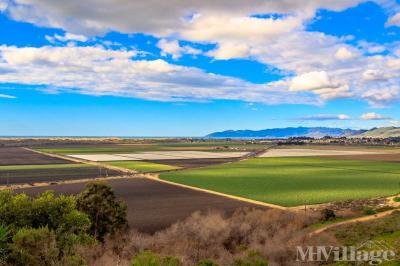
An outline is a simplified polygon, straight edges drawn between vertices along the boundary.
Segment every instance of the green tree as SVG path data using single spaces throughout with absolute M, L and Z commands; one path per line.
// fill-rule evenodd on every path
M 59 250 L 57 247 L 56 238 L 55 234 L 46 227 L 35 229 L 31 229 L 23 228 L 18 231 L 12 239 L 10 259 L 13 265 L 20 265 L 22 266 L 27 265 L 31 266 L 52 265 L 56 265 L 59 257 Z
M 143 251 L 133 258 L 131 266 L 181 266 L 183 265 L 178 258 L 169 256 L 165 257 L 161 257 L 161 256 L 150 251 Z
M 7 255 L 8 248 L 7 247 L 10 236 L 11 233 L 9 228 L 8 227 L 1 224 L 0 225 L 0 265 L 2 265 L 5 263 Z
M 28 233 L 35 237 L 35 241 L 39 239 L 37 231 L 30 231 L 26 232 L 22 230 L 30 230 L 47 228 L 55 238 L 56 247 L 58 248 L 58 260 L 64 260 L 69 257 L 68 261 L 79 260 L 79 256 L 76 255 L 76 246 L 95 242 L 94 238 L 88 234 L 91 223 L 88 215 L 77 210 L 76 196 L 65 196 L 63 195 L 56 197 L 52 191 L 47 191 L 35 197 L 30 197 L 23 193 L 14 195 L 10 190 L 0 191 L 0 219 L 9 230 L 9 236 L 6 241 L 9 246 L 15 240 L 21 241 L 21 236 L 16 235 L 24 233 L 26 241 Z M 15 259 L 23 264 L 25 258 L 24 253 L 18 255 L 14 250 L 13 255 Z M 73 264 L 67 264 L 63 263 L 63 265 L 75 265 Z
M 121 201 L 117 200 L 111 187 L 103 183 L 89 183 L 84 191 L 78 196 L 77 205 L 79 210 L 87 214 L 91 221 L 90 233 L 98 240 L 103 241 L 105 236 L 108 234 L 112 235 L 119 230 L 125 228 L 127 225 L 126 205 Z

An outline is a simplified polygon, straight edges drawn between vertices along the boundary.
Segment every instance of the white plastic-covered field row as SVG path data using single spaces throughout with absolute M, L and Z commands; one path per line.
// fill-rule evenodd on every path
M 232 158 L 241 157 L 247 154 L 246 152 L 212 152 L 190 151 L 156 151 L 154 152 L 147 152 L 124 154 L 90 154 L 68 155 L 68 156 L 89 161 L 127 161 L 152 160 L 193 159 L 203 159 Z
M 374 154 L 378 154 L 378 152 L 370 151 L 345 150 L 328 150 L 308 149 L 272 149 L 259 156 L 262 157 L 296 157 L 319 156 L 324 156 L 347 155 L 359 155 Z

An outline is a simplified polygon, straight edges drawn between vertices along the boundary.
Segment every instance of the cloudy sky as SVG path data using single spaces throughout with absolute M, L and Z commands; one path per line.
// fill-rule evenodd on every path
M 0 135 L 74 135 L 155 136 L 201 136 L 214 131 L 229 129 L 257 129 L 292 126 L 321 126 L 357 128 L 369 128 L 377 126 L 400 126 L 400 0 L 378 0 L 374 1 L 348 0 L 327 1 L 323 0 L 216 0 L 212 1 L 190 0 L 131 0 L 73 0 L 65 1 L 43 0 L 0 0 Z

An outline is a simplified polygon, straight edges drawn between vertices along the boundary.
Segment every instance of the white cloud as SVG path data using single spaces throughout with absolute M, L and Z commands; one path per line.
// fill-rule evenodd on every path
M 89 39 L 85 36 L 83 35 L 74 34 L 66 32 L 63 36 L 56 34 L 54 36 L 50 36 L 46 35 L 45 37 L 49 42 L 53 43 L 56 41 L 64 42 L 73 41 L 85 42 Z
M 110 31 L 129 33 L 141 32 L 161 38 L 158 44 L 163 56 L 170 55 L 176 59 L 185 54 L 196 54 L 202 52 L 192 47 L 180 45 L 183 40 L 207 44 L 217 45 L 215 49 L 205 54 L 216 59 L 248 58 L 277 69 L 282 73 L 295 77 L 291 82 L 287 77 L 277 82 L 254 86 L 258 91 L 248 89 L 249 83 L 244 84 L 242 80 L 234 79 L 237 87 L 244 86 L 246 93 L 261 95 L 272 93 L 277 96 L 272 101 L 283 99 L 282 95 L 287 95 L 290 100 L 296 97 L 306 102 L 320 103 L 334 98 L 353 97 L 366 100 L 374 106 L 387 104 L 399 99 L 398 94 L 400 88 L 398 55 L 395 55 L 394 48 L 368 43 L 361 43 L 354 46 L 347 43 L 348 37 L 339 38 L 318 32 L 307 32 L 305 26 L 314 16 L 317 9 L 325 9 L 339 11 L 358 4 L 363 0 L 328 1 L 324 0 L 254 0 L 251 5 L 247 0 L 235 0 L 228 3 L 224 0 L 206 1 L 194 0 L 148 1 L 144 4 L 140 1 L 130 1 L 120 0 L 108 1 L 86 0 L 55 1 L 51 0 L 14 0 L 13 4 L 8 6 L 7 11 L 13 18 L 31 23 L 63 29 L 68 32 L 87 36 L 104 34 Z M 228 90 L 220 93 L 216 90 L 213 97 L 241 97 L 235 95 L 227 96 Z M 198 93 L 208 93 L 208 86 L 204 88 L 197 88 Z M 49 63 L 49 58 L 42 58 L 35 54 L 36 61 L 43 60 Z M 158 64 L 171 69 L 175 66 L 168 64 Z M 193 72 L 199 73 L 198 69 L 186 68 Z M 29 57 L 29 50 L 25 50 L 24 57 Z M 255 15 L 278 14 L 268 17 Z M 50 59 L 51 63 L 59 67 L 55 60 Z M 18 58 L 11 59 L 10 64 L 14 61 L 18 62 Z M 174 91 L 171 89 L 171 97 L 175 97 Z M 114 72 L 102 75 L 113 76 Z M 60 39 L 68 39 L 66 34 Z M 212 99 L 211 94 L 205 98 Z M 378 55 L 384 51 L 388 53 Z
M 355 56 L 354 55 L 350 50 L 344 47 L 342 47 L 338 50 L 337 51 L 335 55 L 337 59 L 338 58 L 340 60 L 346 60 L 350 59 Z
M 385 72 L 377 69 L 368 69 L 364 71 L 362 75 L 364 80 L 367 81 L 382 81 L 386 80 L 390 78 Z
M 366 100 L 372 105 L 376 107 L 382 107 L 389 104 L 393 103 L 395 101 L 399 100 L 400 96 L 400 89 L 397 84 L 392 87 L 382 88 L 376 88 L 368 90 L 362 94 L 362 97 Z
M 103 34 L 112 30 L 125 33 L 143 32 L 160 36 L 166 36 L 174 32 L 180 32 L 193 18 L 193 14 L 200 14 L 209 17 L 248 17 L 253 14 L 271 14 L 275 13 L 288 14 L 300 14 L 308 18 L 312 17 L 317 9 L 322 8 L 338 11 L 357 4 L 363 0 L 345 0 L 337 1 L 315 0 L 289 0 L 285 1 L 267 0 L 255 0 L 250 3 L 246 0 L 240 0 L 230 1 L 228 5 L 226 0 L 217 0 L 211 1 L 193 0 L 149 1 L 145 3 L 141 1 L 112 0 L 114 1 L 82 0 L 59 1 L 49 0 L 14 0 L 14 4 L 9 6 L 8 10 L 13 18 L 33 23 L 42 26 L 57 27 L 78 34 Z M 264 29 L 258 27 L 253 29 L 256 32 L 274 29 Z
M 400 58 L 398 59 L 389 59 L 387 62 L 387 66 L 391 69 L 396 70 L 400 70 Z
M 311 90 L 316 90 L 326 88 L 334 87 L 336 86 L 332 86 L 332 84 L 328 75 L 325 71 L 313 71 L 315 72 L 310 72 L 302 74 L 293 78 L 290 85 L 290 90 L 294 91 Z
M 222 43 L 235 41 L 239 39 L 244 39 L 253 42 L 272 38 L 282 34 L 288 33 L 296 29 L 302 28 L 303 17 L 297 16 L 292 16 L 280 19 L 248 17 L 213 16 L 200 15 L 198 16 L 180 32 L 181 36 L 186 39 L 193 41 L 206 42 L 213 42 L 217 40 Z
M 230 43 L 223 43 L 219 45 L 218 44 L 218 48 L 214 50 L 208 52 L 207 55 L 208 55 L 215 58 L 216 59 L 223 60 L 235 58 L 246 58 L 250 53 L 249 47 L 247 45 L 239 43 L 240 44 Z
M 316 114 L 318 115 L 313 115 L 300 118 L 298 119 L 301 120 L 319 121 L 336 120 L 350 120 L 351 118 L 350 116 L 343 114 L 336 115 L 334 114 Z
M 366 113 L 360 116 L 362 117 L 359 117 L 363 120 L 387 120 L 391 119 L 391 118 L 383 116 L 383 115 L 378 114 L 374 112 L 369 112 L 371 113 Z
M 389 26 L 395 26 L 400 27 L 400 12 L 398 12 L 398 13 L 391 17 L 389 19 L 385 25 L 388 27 Z
M 0 12 L 2 12 L 7 9 L 8 5 L 7 1 L 3 0 L 0 0 Z
M 317 104 L 315 100 L 310 97 L 297 94 L 285 92 L 268 84 L 254 84 L 235 78 L 207 73 L 194 67 L 187 67 L 170 64 L 163 60 L 138 60 L 135 56 L 138 52 L 129 50 L 111 50 L 99 46 L 93 47 L 54 47 L 48 46 L 37 48 L 29 47 L 21 48 L 10 46 L 0 46 L 0 68 L 8 70 L 0 74 L 0 83 L 10 83 L 31 84 L 51 87 L 53 91 L 57 90 L 96 95 L 113 95 L 163 101 L 200 101 L 220 99 L 250 101 L 270 104 L 287 103 L 298 103 Z
M 190 54 L 195 55 L 200 54 L 203 52 L 201 50 L 188 46 L 180 46 L 179 42 L 177 40 L 173 40 L 169 41 L 165 39 L 158 40 L 157 47 L 161 49 L 161 55 L 166 57 L 169 53 L 171 55 L 173 59 L 177 59 L 181 57 L 184 54 Z
M 15 99 L 16 97 L 11 95 L 1 94 L 0 93 L 0 98 L 6 98 L 11 99 Z

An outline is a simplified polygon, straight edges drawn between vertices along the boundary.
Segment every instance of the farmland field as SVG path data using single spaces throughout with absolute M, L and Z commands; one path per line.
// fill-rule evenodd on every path
M 22 184 L 44 182 L 49 182 L 84 179 L 98 177 L 102 177 L 120 175 L 121 173 L 117 171 L 107 169 L 99 169 L 99 168 L 84 164 L 56 164 L 52 165 L 22 165 L 0 166 L 0 185 L 13 184 Z
M 252 199 L 285 206 L 297 206 L 305 203 L 313 204 L 354 199 L 358 199 L 392 195 L 400 192 L 400 163 L 376 162 L 356 160 L 342 160 L 329 158 L 307 157 L 282 157 L 280 158 L 257 158 L 239 162 L 209 167 L 200 169 L 186 170 L 161 174 L 161 178 L 170 181 Z
M 243 142 L 211 141 L 207 141 L 205 142 L 198 142 L 194 143 L 186 142 L 182 143 L 176 142 L 163 143 L 145 144 L 138 144 L 134 145 L 130 144 L 122 145 L 96 145 L 73 147 L 69 146 L 61 147 L 43 147 L 37 149 L 44 152 L 62 154 L 107 154 L 130 153 L 149 151 L 184 151 L 188 150 L 203 151 L 224 151 L 228 149 L 253 150 L 265 148 L 269 145 L 263 144 L 247 144 Z
M 252 204 L 231 199 L 219 196 L 183 188 L 143 178 L 136 178 L 132 179 L 123 179 L 109 180 L 106 182 L 112 186 L 116 194 L 117 198 L 123 199 L 127 205 L 128 220 L 130 227 L 143 232 L 152 233 L 165 228 L 178 221 L 183 220 L 189 216 L 194 212 L 199 211 L 206 212 L 210 210 L 217 210 L 221 212 L 229 214 L 239 208 L 248 207 L 260 207 Z M 74 184 L 63 184 L 44 187 L 37 187 L 18 189 L 17 192 L 24 192 L 30 195 L 36 195 L 47 190 L 54 190 L 56 194 L 79 194 L 85 187 L 85 183 L 76 183 Z
M 9 147 L 7 148 L 0 148 L 0 166 L 7 165 L 35 165 L 58 164 L 67 164 L 72 162 L 65 160 L 57 158 L 47 156 L 18 147 Z
M 111 162 L 105 162 L 105 164 L 116 166 L 129 169 L 134 170 L 141 172 L 151 172 L 164 171 L 169 170 L 178 169 L 179 167 L 167 165 L 167 164 L 154 163 L 150 162 L 142 161 L 113 161 Z

